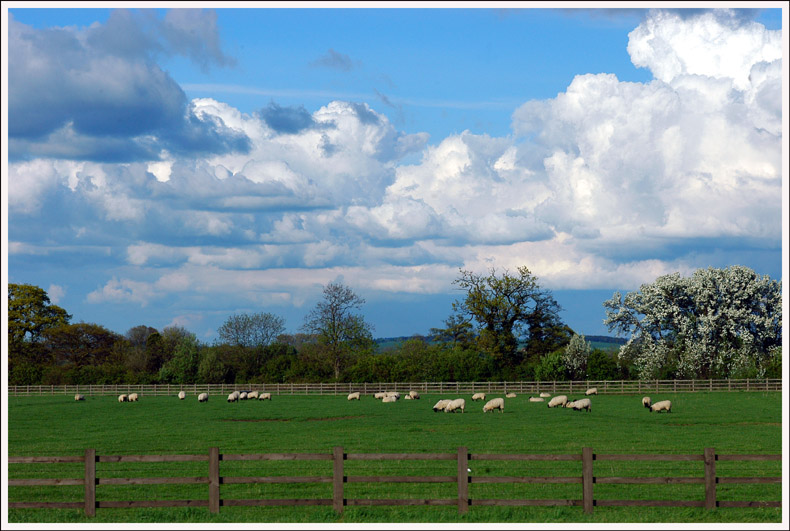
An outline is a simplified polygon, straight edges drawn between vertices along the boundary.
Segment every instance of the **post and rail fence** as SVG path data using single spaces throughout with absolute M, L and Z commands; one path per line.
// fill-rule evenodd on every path
M 8 464 L 55 463 L 84 463 L 84 477 L 49 479 L 8 479 L 8 487 L 84 485 L 84 502 L 66 502 L 16 501 L 7 503 L 9 508 L 67 508 L 82 509 L 88 517 L 94 517 L 97 508 L 182 507 L 208 507 L 211 513 L 218 513 L 221 507 L 244 506 L 330 506 L 340 515 L 346 506 L 457 506 L 459 515 L 467 513 L 470 506 L 578 506 L 590 515 L 595 507 L 630 506 L 659 507 L 697 507 L 708 509 L 735 507 L 781 507 L 781 501 L 727 501 L 717 499 L 717 484 L 780 484 L 782 477 L 722 477 L 717 475 L 716 463 L 724 461 L 781 461 L 782 455 L 756 454 L 716 454 L 714 448 L 705 448 L 702 454 L 596 454 L 591 447 L 584 447 L 579 454 L 487 454 L 469 453 L 467 447 L 459 447 L 454 453 L 347 453 L 338 445 L 329 453 L 222 454 L 217 447 L 210 447 L 208 454 L 172 455 L 98 455 L 95 449 L 87 449 L 81 456 L 37 457 L 9 456 Z M 457 461 L 457 474 L 448 476 L 362 476 L 346 475 L 343 463 L 354 460 L 438 460 Z M 332 460 L 332 476 L 284 476 L 238 477 L 221 475 L 220 463 L 232 461 L 275 461 L 279 460 Z M 343 486 L 347 483 L 456 483 L 458 497 L 435 499 L 346 498 Z M 533 477 L 472 475 L 468 466 L 475 460 L 530 461 L 580 461 L 580 475 L 561 477 Z M 140 477 L 136 478 L 98 477 L 95 463 L 148 462 L 200 461 L 208 463 L 207 477 Z M 602 461 L 700 461 L 703 465 L 702 475 L 698 477 L 620 477 L 595 475 L 594 463 Z M 182 500 L 125 500 L 113 501 L 97 500 L 96 489 L 106 485 L 150 485 L 155 484 L 200 484 L 208 486 L 207 498 Z M 547 483 L 581 484 L 580 497 L 572 499 L 487 499 L 474 496 L 474 485 L 494 483 Z M 221 485 L 244 484 L 258 484 L 331 483 L 331 497 L 299 499 L 266 498 L 246 499 L 229 499 L 221 497 Z M 597 499 L 593 493 L 596 484 L 655 485 L 698 484 L 703 486 L 697 500 Z
M 587 388 L 596 387 L 600 393 L 613 394 L 624 394 L 717 391 L 782 391 L 782 379 L 705 379 L 701 380 L 603 380 L 559 381 L 502 381 L 480 382 L 366 382 L 362 383 L 340 382 L 316 383 L 257 383 L 235 384 L 156 384 L 68 385 L 8 385 L 8 396 L 72 395 L 77 393 L 89 396 L 100 396 L 136 393 L 149 396 L 172 396 L 181 391 L 195 395 L 206 392 L 210 395 L 225 395 L 237 390 L 255 390 L 280 395 L 342 395 L 353 392 L 359 392 L 366 395 L 382 391 L 394 391 L 407 392 L 412 390 L 427 394 L 471 394 L 479 392 L 494 393 L 505 393 L 510 392 L 536 394 L 541 392 L 562 393 L 583 393 Z

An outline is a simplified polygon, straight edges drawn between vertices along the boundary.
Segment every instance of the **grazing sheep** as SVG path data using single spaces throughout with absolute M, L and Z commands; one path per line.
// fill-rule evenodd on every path
M 559 395 L 554 397 L 548 402 L 547 407 L 551 408 L 556 407 L 564 407 L 568 400 L 566 395 Z
M 473 401 L 480 400 L 482 401 L 485 400 L 486 396 L 486 394 L 481 392 L 479 393 L 477 393 L 473 394 L 472 399 Z
M 545 398 L 541 397 L 534 397 L 530 396 L 528 400 L 530 401 L 528 402 L 541 402 L 545 401 Z
M 257 391 L 252 391 L 248 393 L 247 394 L 247 398 L 250 399 L 257 399 L 259 395 L 259 392 Z
M 416 391 L 409 391 L 409 397 L 412 399 L 420 399 L 420 396 L 418 392 Z
M 139 397 L 137 393 L 133 393 L 128 396 L 128 401 L 130 402 L 134 402 L 138 401 Z
M 506 398 L 515 398 L 516 396 L 516 394 L 511 392 L 506 394 Z
M 180 391 L 178 394 L 178 398 L 181 400 L 184 400 L 186 396 L 186 393 L 184 391 Z
M 234 402 L 238 401 L 238 398 L 235 393 L 232 393 L 228 395 L 227 402 Z
M 386 393 L 384 392 L 378 392 L 374 394 L 374 398 L 377 399 L 383 399 L 386 395 Z
M 570 407 L 575 410 L 579 411 L 583 409 L 590 413 L 591 409 L 591 401 L 587 398 L 574 401 L 571 405 L 565 407 Z
M 465 407 L 465 400 L 462 398 L 451 400 L 444 409 L 445 412 L 454 412 L 459 409 L 460 409 L 463 414 Z
M 351 401 L 352 400 L 360 400 L 360 393 L 358 392 L 353 392 L 348 395 L 347 400 Z
M 643 407 L 648 408 L 651 406 L 651 398 L 647 396 L 646 396 L 642 398 L 642 403 Z
M 551 397 L 551 394 L 547 392 L 541 392 L 539 395 L 539 397 L 546 398 Z
M 499 398 L 495 398 L 488 401 L 483 407 L 483 411 L 484 413 L 495 409 L 499 409 L 503 414 L 504 410 L 504 399 L 500 397 Z
M 235 399 L 238 400 L 240 396 L 240 392 L 238 391 L 234 391 L 230 394 L 233 394 Z
M 394 396 L 385 396 L 382 400 L 383 403 L 393 403 L 397 401 L 397 398 Z
M 451 402 L 451 400 L 443 399 L 444 400 L 439 400 L 433 407 L 433 411 L 435 412 L 439 411 L 443 411 L 447 405 Z
M 588 389 L 585 393 L 585 395 L 589 396 L 590 395 L 597 395 L 598 393 L 598 391 L 596 387 Z
M 76 401 L 83 401 L 85 400 L 85 396 L 81 394 L 75 394 L 74 399 Z
M 207 402 L 209 397 L 208 393 L 202 393 L 198 395 L 198 401 L 201 402 Z
M 128 396 L 125 394 L 119 395 L 118 402 L 124 402 L 128 401 Z
M 239 400 L 247 400 L 248 398 L 248 393 L 246 392 L 241 392 L 239 396 Z
M 397 400 L 400 399 L 401 396 L 399 392 L 395 391 L 390 391 L 392 392 L 387 392 L 385 393 L 385 397 L 393 397 Z
M 649 407 L 650 412 L 654 412 L 666 411 L 667 413 L 671 413 L 671 401 L 667 400 L 659 401 Z
M 272 393 L 261 393 L 258 399 L 261 400 L 270 400 L 272 399 L 271 394 Z

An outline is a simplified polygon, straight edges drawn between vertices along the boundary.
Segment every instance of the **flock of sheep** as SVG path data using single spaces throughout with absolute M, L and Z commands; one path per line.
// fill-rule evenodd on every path
M 591 401 L 588 397 L 576 400 L 569 400 L 566 394 L 553 397 L 548 392 L 541 392 L 537 397 L 529 396 L 529 402 L 544 402 L 546 398 L 551 398 L 547 404 L 548 408 L 560 407 L 573 409 L 579 411 L 591 412 Z M 433 407 L 433 411 L 455 412 L 459 411 L 464 412 L 466 403 L 464 398 L 439 400 Z M 235 391 L 228 395 L 227 402 L 234 402 L 251 399 L 266 400 L 271 400 L 271 393 L 261 393 L 257 391 Z M 665 411 L 671 414 L 671 401 L 663 400 L 652 404 L 651 397 L 644 396 L 641 404 L 651 412 L 658 412 Z M 375 393 L 374 398 L 379 399 L 384 403 L 393 403 L 401 398 L 400 392 L 393 391 Z M 499 397 L 489 400 L 483 407 L 483 412 L 498 410 L 504 412 L 504 398 Z M 135 402 L 139 400 L 138 393 L 118 395 L 118 402 Z M 412 390 L 402 398 L 408 400 L 420 399 L 419 393 Z M 486 393 L 479 392 L 472 395 L 472 401 L 485 401 Z M 347 400 L 360 400 L 360 392 L 353 392 L 348 395 Z M 208 393 L 202 393 L 198 395 L 198 402 L 208 402 Z M 585 396 L 598 395 L 597 388 L 590 388 L 585 392 Z M 81 394 L 75 394 L 74 401 L 85 401 L 85 396 Z M 181 390 L 177 395 L 180 400 L 186 399 L 186 393 Z M 516 398 L 516 393 L 506 393 L 505 398 Z

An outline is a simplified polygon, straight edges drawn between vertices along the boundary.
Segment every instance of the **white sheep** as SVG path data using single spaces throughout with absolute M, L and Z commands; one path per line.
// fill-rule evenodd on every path
M 247 398 L 250 399 L 257 399 L 259 395 L 259 392 L 257 391 L 252 391 L 248 393 L 247 394 Z
M 577 400 L 571 403 L 570 405 L 566 405 L 566 407 L 570 407 L 575 410 L 579 411 L 583 409 L 590 413 L 591 409 L 591 402 L 589 398 L 585 398 L 583 399 Z
M 564 407 L 568 400 L 566 395 L 559 395 L 554 397 L 548 402 L 547 407 L 551 408 L 556 407 Z
M 261 393 L 258 398 L 260 400 L 271 400 L 272 398 L 271 393 Z
M 495 398 L 488 401 L 483 407 L 483 411 L 484 413 L 495 409 L 499 409 L 503 414 L 504 410 L 504 399 L 500 397 L 499 398 Z
M 420 397 L 419 392 L 411 390 L 413 391 L 409 391 L 409 397 L 412 399 L 420 399 Z
M 515 398 L 517 395 L 515 393 L 511 392 L 506 394 L 506 398 Z
M 584 394 L 588 396 L 593 395 L 597 395 L 598 393 L 598 391 L 596 387 L 588 389 L 587 390 Z
M 544 402 L 545 400 L 545 398 L 541 397 L 534 397 L 530 396 L 528 400 L 530 401 L 528 402 Z
M 128 401 L 130 402 L 134 402 L 138 401 L 139 397 L 137 393 L 133 393 L 128 396 Z
M 667 413 L 671 413 L 671 401 L 667 400 L 663 400 L 655 403 L 649 407 L 650 412 L 654 412 L 666 411 Z
M 383 399 L 386 395 L 386 393 L 384 392 L 377 392 L 374 394 L 374 398 L 377 399 Z
M 85 400 L 85 396 L 81 394 L 75 394 L 74 399 L 76 401 L 83 401 Z
M 404 395 L 404 400 L 411 400 L 413 399 L 412 396 L 407 394 L 408 395 Z
M 227 398 L 227 402 L 234 402 L 238 401 L 238 398 L 235 393 L 230 393 Z
M 207 402 L 209 397 L 208 393 L 202 393 L 198 395 L 198 401 L 201 402 Z
M 539 397 L 546 398 L 551 397 L 551 394 L 547 392 L 541 392 L 539 395 Z
M 472 399 L 473 401 L 480 400 L 482 401 L 485 400 L 487 394 L 480 392 L 478 393 L 473 394 Z
M 397 400 L 400 399 L 401 396 L 399 392 L 395 391 L 385 392 L 385 397 L 393 397 Z
M 233 391 L 232 393 L 234 396 L 236 400 L 238 400 L 240 396 L 240 392 L 238 391 Z
M 393 403 L 397 401 L 397 398 L 394 396 L 385 396 L 382 400 L 383 403 Z
M 462 398 L 451 400 L 444 409 L 445 412 L 454 412 L 459 409 L 464 413 L 465 405 L 465 400 Z
M 642 398 L 642 403 L 643 407 L 648 408 L 651 406 L 651 398 L 648 396 L 646 396 Z
M 443 411 L 447 405 L 451 402 L 451 400 L 443 399 L 437 402 L 433 407 L 433 411 L 435 412 L 439 411 Z
M 239 396 L 239 400 L 247 400 L 248 398 L 248 393 L 246 392 L 241 392 Z
M 125 394 L 119 395 L 118 402 L 124 402 L 128 401 L 128 396 Z
M 184 400 L 186 396 L 186 393 L 184 391 L 180 391 L 178 394 L 178 398 L 181 400 Z
M 358 392 L 353 392 L 348 395 L 347 400 L 351 401 L 352 400 L 360 400 L 360 393 Z

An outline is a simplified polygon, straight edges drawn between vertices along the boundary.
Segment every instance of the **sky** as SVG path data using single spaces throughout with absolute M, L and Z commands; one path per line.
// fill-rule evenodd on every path
M 3 135 L 4 283 L 37 284 L 77 322 L 98 323 L 122 335 L 135 326 L 182 326 L 209 343 L 232 314 L 270 312 L 284 317 L 287 332 L 297 333 L 329 282 L 343 282 L 366 300 L 362 313 L 378 337 L 407 336 L 443 326 L 461 292 L 452 284 L 461 271 L 505 273 L 525 265 L 564 308 L 559 317 L 579 334 L 608 336 L 603 301 L 677 271 L 686 277 L 699 268 L 741 265 L 783 281 L 783 241 L 787 239 L 787 146 L 782 135 L 787 38 L 780 30 L 787 21 L 786 2 L 749 3 L 750 9 L 667 9 L 660 3 L 582 9 L 576 4 L 488 4 L 463 8 L 416 8 L 426 4 L 294 4 L 282 9 L 259 4 L 196 4 L 201 9 L 183 9 L 182 4 L 90 3 L 91 8 L 53 8 L 41 3 L 3 3 Z

